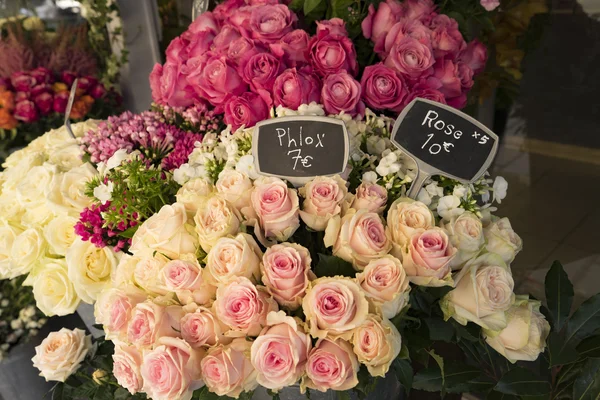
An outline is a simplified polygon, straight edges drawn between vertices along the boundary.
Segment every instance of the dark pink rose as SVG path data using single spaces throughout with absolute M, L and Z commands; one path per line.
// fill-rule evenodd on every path
M 244 0 L 226 0 L 226 1 L 217 5 L 213 11 L 213 15 L 216 20 L 222 22 L 226 21 L 230 15 L 240 8 L 246 5 Z
M 39 95 L 46 92 L 51 93 L 53 93 L 52 87 L 51 85 L 46 83 L 42 83 L 35 86 L 30 90 L 30 98 L 34 98 Z
M 213 51 L 221 55 L 226 55 L 228 51 L 230 44 L 235 40 L 242 36 L 239 30 L 235 27 L 231 25 L 225 25 L 219 33 L 215 37 L 213 41 L 212 48 Z
M 36 96 L 34 99 L 35 104 L 39 110 L 42 115 L 45 115 L 49 113 L 53 110 L 53 97 L 51 93 L 45 92 Z
M 204 98 L 212 104 L 216 106 L 223 105 L 229 96 L 236 96 L 246 92 L 248 88 L 246 84 L 238 74 L 233 65 L 231 65 L 225 57 L 213 56 L 201 63 L 194 74 L 188 75 L 188 81 L 202 98 Z
M 408 93 L 406 85 L 398 72 L 380 63 L 378 64 L 369 66 L 365 68 L 361 81 L 362 95 L 365 102 L 369 107 L 379 110 L 389 110 L 397 112 L 401 111 L 404 106 L 404 101 Z
M 152 71 L 149 76 L 150 85 L 152 94 L 152 98 L 154 102 L 159 104 L 163 104 L 163 101 L 161 89 L 161 79 L 163 71 L 162 65 L 157 62 L 154 66 Z
M 261 90 L 271 92 L 276 78 L 283 69 L 283 67 L 278 59 L 270 53 L 258 53 L 250 58 L 243 69 L 242 73 L 242 77 L 246 83 L 248 83 L 253 91 L 258 93 Z
M 454 57 L 467 46 L 458 28 L 458 23 L 453 19 L 444 14 L 440 14 L 433 18 L 431 25 L 433 32 L 431 37 L 432 39 L 432 45 L 436 57 L 440 57 L 448 54 Z
M 37 83 L 36 79 L 32 76 L 27 73 L 23 72 L 16 72 L 11 75 L 11 83 L 16 91 L 29 92 Z
M 447 104 L 455 108 L 460 109 L 464 108 L 466 106 L 467 102 L 467 98 L 466 93 L 462 93 L 462 94 L 456 97 L 449 99 L 447 99 Z
M 246 0 L 246 3 L 253 6 L 262 5 L 273 4 L 277 4 L 280 2 L 277 0 Z M 284 0 L 282 3 L 286 4 L 286 2 Z
M 192 34 L 190 34 L 187 40 L 188 44 L 185 50 L 185 57 L 181 58 L 183 63 L 190 58 L 201 56 L 208 52 L 211 48 L 215 37 L 215 32 L 208 30 Z
M 65 83 L 69 88 L 71 87 L 74 81 L 77 77 L 74 73 L 68 71 L 64 71 L 61 75 L 61 81 Z
M 418 83 L 413 87 L 406 100 L 406 104 L 410 103 L 410 102 L 416 98 L 421 98 L 430 100 L 438 102 L 446 105 L 446 100 L 444 95 L 439 91 L 428 86 L 427 82 L 424 80 Z
M 369 4 L 368 15 L 361 24 L 362 31 L 365 38 L 370 39 L 375 45 L 375 51 L 379 53 L 382 51 L 384 42 L 386 37 L 398 19 L 398 15 L 400 12 L 400 4 L 393 0 L 387 0 L 389 1 L 380 3 L 376 11 L 373 4 Z
M 14 112 L 14 117 L 18 120 L 28 123 L 36 121 L 38 118 L 38 113 L 35 105 L 33 101 L 28 100 L 24 100 L 17 103 L 16 104 Z
M 209 31 L 215 34 L 219 31 L 219 27 L 217 22 L 213 13 L 209 11 L 207 11 L 196 17 L 196 18 L 189 26 L 187 31 L 195 34 L 200 32 Z
M 250 21 L 250 32 L 252 37 L 265 43 L 273 43 L 279 40 L 286 34 L 292 31 L 297 20 L 296 14 L 292 13 L 286 5 L 279 4 L 269 5 L 258 6 L 252 10 Z
M 434 73 L 427 78 L 427 83 L 430 87 L 439 91 L 447 98 L 455 97 L 460 95 L 462 91 L 462 86 L 458 71 L 458 65 L 451 60 L 442 58 L 435 63 L 434 68 Z
M 176 37 L 171 41 L 166 50 L 166 58 L 167 62 L 175 63 L 179 63 L 184 62 L 187 58 L 187 49 L 188 41 L 183 39 L 180 37 Z
M 69 92 L 68 91 L 64 91 L 56 94 L 55 93 L 53 105 L 53 110 L 58 113 L 64 114 L 65 112 L 68 101 L 69 96 Z
M 418 20 L 410 20 L 406 18 L 402 18 L 397 23 L 393 25 L 388 34 L 384 38 L 383 48 L 375 48 L 375 51 L 380 52 L 388 53 L 391 51 L 395 44 L 399 43 L 404 37 L 409 37 L 417 40 L 426 45 L 430 44 L 432 31 Z
M 348 33 L 345 27 L 345 23 L 342 19 L 338 18 L 334 18 L 327 20 L 317 21 L 317 34 L 329 35 L 348 36 Z
M 257 46 L 255 42 L 251 39 L 243 37 L 240 37 L 231 43 L 228 50 L 227 55 L 228 60 L 238 66 L 244 66 L 253 55 L 267 51 L 261 46 Z
M 224 119 L 226 123 L 232 125 L 232 129 L 236 130 L 243 125 L 246 127 L 252 127 L 259 121 L 267 119 L 269 116 L 269 108 L 260 95 L 251 92 L 247 92 L 239 96 L 234 96 L 229 99 L 225 105 Z
M 10 78 L 6 77 L 0 77 L 0 90 L 10 90 L 12 87 L 10 82 Z
M 303 73 L 302 71 L 298 72 L 295 67 L 284 71 L 275 81 L 273 88 L 273 92 L 274 104 L 295 110 L 302 104 L 307 104 L 314 101 L 318 103 L 320 100 L 320 94 L 321 88 L 320 83 L 317 77 L 311 74 Z
M 77 82 L 77 88 L 86 91 L 97 84 L 98 80 L 96 78 L 89 76 L 85 76 L 87 77 L 80 77 Z
M 459 61 L 461 61 L 471 68 L 475 76 L 484 70 L 487 59 L 487 48 L 482 43 L 475 39 L 467 44 L 466 48 L 460 53 L 459 57 Z
M 473 75 L 474 77 L 473 71 L 469 66 L 462 62 L 458 62 L 458 76 L 460 80 L 463 91 L 467 91 L 471 89 L 473 85 L 474 81 L 473 80 Z
M 164 102 L 170 106 L 175 107 L 186 107 L 192 105 L 196 96 L 192 87 L 188 83 L 185 76 L 181 71 L 179 65 L 168 60 L 163 67 L 163 71 L 160 82 L 160 91 Z
M 344 70 L 354 76 L 358 73 L 358 68 L 356 52 L 352 42 L 348 37 L 342 36 L 328 35 L 323 33 L 314 37 L 309 44 L 309 59 L 315 72 L 322 77 Z
M 238 28 L 241 33 L 243 32 L 244 36 L 251 36 L 250 32 L 251 28 L 251 20 L 252 12 L 259 6 L 243 6 L 238 9 L 227 18 L 226 23 L 235 27 Z
M 278 57 L 282 58 L 285 64 L 291 67 L 301 66 L 308 62 L 307 55 L 308 46 L 310 38 L 305 30 L 301 29 L 297 29 L 284 35 L 280 41 L 270 44 L 271 52 Z
M 343 71 L 338 73 L 327 76 L 324 81 L 321 93 L 321 98 L 326 112 L 330 114 L 338 114 L 344 112 L 353 116 L 357 114 L 363 114 L 365 108 L 364 104 L 361 100 L 361 85 L 347 72 Z
M 44 83 L 53 83 L 54 81 L 54 77 L 52 71 L 46 68 L 42 67 L 39 67 L 31 71 L 30 70 L 30 75 L 35 78 L 37 83 L 39 84 Z
M 94 99 L 99 99 L 103 97 L 107 93 L 106 89 L 102 83 L 97 83 L 96 85 L 91 88 L 88 92 Z
M 431 70 L 435 60 L 433 56 L 431 47 L 422 43 L 418 40 L 410 37 L 404 37 L 399 43 L 395 44 L 385 61 L 385 65 L 395 69 L 405 77 L 409 79 L 415 80 L 421 77 L 427 76 L 431 74 Z
M 30 94 L 27 92 L 16 92 L 14 101 L 17 102 L 24 101 L 22 100 L 27 100 L 30 98 Z
M 408 0 L 402 3 L 403 10 L 402 16 L 412 20 L 419 20 L 425 23 L 429 22 L 434 15 L 435 17 L 435 6 L 432 0 Z

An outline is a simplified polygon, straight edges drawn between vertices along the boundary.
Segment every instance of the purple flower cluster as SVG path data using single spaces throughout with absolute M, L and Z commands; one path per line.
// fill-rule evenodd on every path
M 125 149 L 129 152 L 139 150 L 145 158 L 158 165 L 166 159 L 170 159 L 163 165 L 168 165 L 169 170 L 179 167 L 187 158 L 189 154 L 193 149 L 193 142 L 202 140 L 202 135 L 187 132 L 175 126 L 168 124 L 160 113 L 152 111 L 146 111 L 136 115 L 128 111 L 120 115 L 109 117 L 107 121 L 103 121 L 95 130 L 88 131 L 81 140 L 82 150 L 89 154 L 92 162 L 97 163 L 107 161 L 118 149 Z M 184 144 L 178 144 L 181 140 Z
M 135 220 L 130 220 L 125 218 L 114 227 L 104 227 L 105 222 L 101 213 L 108 211 L 111 206 L 109 201 L 103 205 L 93 205 L 84 209 L 80 214 L 80 220 L 75 226 L 75 233 L 82 238 L 83 241 L 89 241 L 97 247 L 102 248 L 108 245 L 113 246 L 115 251 L 120 251 L 131 244 L 131 239 L 123 239 L 118 236 L 129 228 L 137 225 L 139 223 Z

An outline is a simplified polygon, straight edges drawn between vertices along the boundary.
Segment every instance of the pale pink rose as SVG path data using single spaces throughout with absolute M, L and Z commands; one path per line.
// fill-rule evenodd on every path
M 132 311 L 127 333 L 128 341 L 139 348 L 150 347 L 161 337 L 165 336 L 172 337 L 179 337 L 179 323 L 182 313 L 181 307 L 176 306 L 164 307 L 158 305 L 151 302 L 144 302 L 136 305 Z
M 413 234 L 435 227 L 435 218 L 428 206 L 421 202 L 406 198 L 399 198 L 391 205 L 387 215 L 387 227 L 391 240 L 400 247 L 405 247 L 408 243 Z M 401 259 L 401 253 L 395 256 Z
M 415 80 L 421 77 L 426 77 L 432 73 L 432 67 L 435 61 L 430 44 L 425 44 L 416 39 L 409 37 L 405 37 L 394 45 L 390 51 L 390 53 L 385 60 L 385 65 L 395 69 L 408 79 Z
M 245 37 L 241 37 L 233 41 L 232 41 L 228 49 L 227 58 L 239 67 L 245 65 L 251 57 L 267 50 L 261 47 L 262 46 L 257 46 L 253 40 Z
M 310 337 L 304 330 L 299 320 L 287 316 L 282 310 L 278 312 L 271 312 L 268 316 L 268 326 L 264 328 L 257 339 L 252 343 L 251 352 L 251 362 L 257 373 L 257 382 L 264 387 L 274 390 L 278 390 L 296 383 L 302 377 L 312 344 Z
M 121 386 L 128 390 L 132 395 L 139 392 L 142 388 L 143 384 L 141 373 L 142 356 L 140 352 L 135 346 L 117 345 L 112 356 L 113 362 L 113 373 L 119 384 Z
M 327 336 L 347 339 L 351 337 L 353 329 L 361 325 L 367 317 L 369 305 L 364 293 L 354 279 L 338 276 L 336 277 L 323 277 L 311 282 L 302 303 L 302 307 L 306 317 L 306 321 L 310 329 L 311 336 L 321 338 Z
M 250 351 L 252 343 L 244 338 L 238 338 L 228 345 L 220 345 L 209 350 L 200 363 L 203 380 L 210 391 L 220 396 L 228 396 L 237 398 L 243 392 L 249 392 L 255 389 L 258 385 L 256 379 L 257 373 L 250 361 Z
M 215 37 L 212 43 L 211 48 L 217 55 L 223 56 L 227 54 L 231 43 L 243 36 L 240 31 L 237 27 L 230 25 L 225 25 Z
M 365 209 L 371 212 L 376 212 L 381 214 L 385 208 L 387 203 L 387 190 L 383 187 L 375 183 L 363 182 L 357 187 L 355 196 L 352 202 L 351 207 L 355 209 Z
M 298 308 L 301 304 L 310 280 L 316 279 L 311 270 L 311 259 L 309 251 L 305 248 L 297 244 L 289 243 L 283 243 L 269 247 L 266 251 L 262 259 L 261 269 L 262 273 L 262 280 L 268 291 L 279 304 L 293 310 Z
M 323 83 L 321 94 L 321 98 L 326 112 L 330 114 L 339 114 L 342 112 L 349 114 L 352 116 L 364 114 L 365 106 L 361 98 L 362 89 L 360 83 L 356 81 L 353 77 L 343 70 L 342 72 L 331 74 L 326 77 Z
M 243 173 L 237 170 L 230 168 L 225 168 L 219 175 L 219 177 L 214 187 L 221 196 L 239 210 L 244 208 L 250 206 L 250 197 L 253 186 L 251 180 Z
M 485 45 L 476 39 L 467 44 L 466 48 L 461 52 L 458 59 L 464 63 L 472 69 L 474 74 L 476 75 L 482 72 L 485 66 L 487 59 L 487 49 Z
M 434 74 L 427 78 L 427 82 L 430 87 L 439 91 L 447 98 L 458 97 L 462 92 L 462 84 L 459 76 L 458 65 L 451 60 L 446 58 L 440 58 L 434 66 Z
M 328 390 L 336 390 L 341 391 L 348 390 L 356 386 L 358 383 L 357 373 L 360 365 L 349 343 L 340 339 L 335 340 L 328 338 L 323 338 L 318 340 L 314 348 L 311 350 L 306 367 L 306 375 L 303 380 L 302 386 L 324 392 Z
M 216 300 L 213 306 L 216 314 L 220 321 L 224 323 L 231 328 L 229 336 L 257 336 L 261 330 L 266 324 L 266 317 L 269 312 L 278 310 L 277 304 L 266 292 L 263 287 L 257 287 L 248 279 L 244 277 L 238 277 L 231 280 L 228 285 L 222 285 L 218 287 Z
M 309 38 L 308 33 L 302 29 L 297 29 L 284 35 L 278 42 L 272 43 L 268 46 L 273 54 L 282 59 L 285 64 L 291 67 L 298 67 L 307 63 L 308 61 L 306 53 L 306 49 L 308 48 Z
M 339 222 L 334 217 L 328 225 L 326 232 L 326 245 L 333 243 L 333 254 L 353 264 L 354 268 L 361 271 L 371 260 L 376 259 L 386 254 L 390 251 L 392 244 L 387 235 L 384 226 L 380 217 L 377 213 L 371 212 L 364 209 L 358 210 L 350 209 Z M 329 241 L 330 237 L 335 239 Z
M 415 39 L 425 44 L 429 44 L 431 39 L 432 31 L 419 20 L 405 18 L 401 18 L 398 22 L 394 24 L 385 37 L 383 42 L 379 47 L 374 50 L 384 57 L 391 51 L 395 44 L 399 43 L 403 38 L 407 37 Z
M 220 238 L 229 235 L 237 234 L 239 231 L 241 216 L 237 210 L 233 207 L 224 199 L 217 195 L 202 198 L 198 205 L 198 209 L 194 218 L 196 225 L 195 229 L 198 236 L 199 242 L 204 251 L 209 252 L 212 247 Z
M 247 91 L 247 86 L 230 63 L 224 56 L 213 56 L 202 62 L 200 64 L 194 73 L 188 76 L 188 81 L 201 97 L 209 101 L 212 105 L 217 106 L 224 104 L 227 99 L 232 95 L 237 96 Z
M 213 299 L 215 292 L 214 288 L 210 287 L 204 280 L 202 276 L 202 270 L 194 254 L 184 254 L 180 259 L 167 262 L 162 269 L 162 278 L 165 288 L 171 292 L 175 292 L 179 301 L 183 304 L 188 304 L 192 303 L 201 304 L 208 304 Z
M 374 314 L 370 314 L 365 322 L 355 330 L 353 338 L 353 349 L 360 362 L 366 366 L 371 376 L 385 377 L 389 370 L 391 364 L 401 351 L 401 337 L 396 327 L 388 320 Z
M 267 119 L 269 115 L 269 107 L 265 101 L 265 99 L 258 94 L 250 92 L 246 92 L 239 96 L 233 96 L 228 99 L 225 104 L 225 114 L 224 118 L 226 123 L 232 126 L 233 132 L 242 126 L 249 127 L 253 126 L 258 122 Z M 270 102 L 271 100 L 268 92 L 263 90 L 263 94 L 267 95 L 266 100 Z
M 208 254 L 206 261 L 205 273 L 207 281 L 216 286 L 222 284 L 226 284 L 231 280 L 237 277 L 244 277 L 249 279 L 254 283 L 258 282 L 260 275 L 260 269 L 259 265 L 262 257 L 262 251 L 252 236 L 244 233 L 240 233 L 234 237 L 224 237 L 219 239 L 212 248 Z
M 325 77 L 331 74 L 338 73 L 345 71 L 354 77 L 358 71 L 358 66 L 356 52 L 353 43 L 348 37 L 334 34 L 328 34 L 327 31 L 323 31 L 312 38 L 309 44 L 308 53 L 309 60 L 315 72 L 321 77 Z
M 389 255 L 386 255 L 379 259 L 371 261 L 365 268 L 363 272 L 356 275 L 357 281 L 365 293 L 382 312 L 383 316 L 387 318 L 392 318 L 397 315 L 408 302 L 409 281 L 399 259 Z
M 294 68 L 286 70 L 276 78 L 273 88 L 273 101 L 275 106 L 280 105 L 287 108 L 295 110 L 301 105 L 320 101 L 321 84 L 318 78 L 312 74 L 303 72 L 305 69 L 298 71 Z
M 257 215 L 259 223 L 267 238 L 275 238 L 280 241 L 286 241 L 299 228 L 299 201 L 297 192 L 293 189 L 288 188 L 285 182 L 279 178 L 269 177 L 256 180 L 254 184 L 255 186 L 251 196 L 251 202 L 254 211 Z
M 500 4 L 500 1 L 498 0 L 480 0 L 480 2 L 481 6 L 485 8 L 488 11 L 492 11 L 497 8 Z
M 389 110 L 397 112 L 401 111 L 405 105 L 404 101 L 408 93 L 407 86 L 398 72 L 391 68 L 387 67 L 381 64 L 372 65 L 365 68 L 361 81 L 363 99 L 368 106 L 374 109 L 381 110 Z
M 102 324 L 105 332 L 108 339 L 125 339 L 127 335 L 127 326 L 130 319 L 133 308 L 138 304 L 146 300 L 147 295 L 140 290 L 132 289 L 125 291 L 119 288 L 110 288 L 101 292 L 97 299 L 94 312 L 96 323 Z
M 432 36 L 432 45 L 436 57 L 446 56 L 455 57 L 466 47 L 466 43 L 463 38 L 458 28 L 458 22 L 444 14 L 439 14 L 433 18 L 431 25 L 433 31 Z
M 224 336 L 228 328 L 220 322 L 214 313 L 210 310 L 204 307 L 199 307 L 192 312 L 185 314 L 180 321 L 181 333 L 182 338 L 190 344 L 192 348 L 213 347 L 218 344 L 229 343 L 230 339 Z
M 341 203 L 348 192 L 345 181 L 338 175 L 331 177 L 317 177 L 298 190 L 300 194 L 304 199 L 303 208 L 300 212 L 300 216 L 309 228 L 318 231 L 324 231 L 330 218 L 341 213 Z
M 181 339 L 164 337 L 158 340 L 154 349 L 145 353 L 141 369 L 141 374 L 143 378 L 143 391 L 154 400 L 170 400 L 174 399 L 191 400 L 193 391 L 201 387 L 202 383 L 200 376 L 199 362 L 201 355 L 197 350 L 193 350 L 188 343 Z
M 292 31 L 297 20 L 297 16 L 286 5 L 280 4 L 266 5 L 256 7 L 252 11 L 250 19 L 250 28 L 252 37 L 265 43 L 272 43 L 278 41 L 286 34 Z
M 451 270 L 451 262 L 457 251 L 450 243 L 447 233 L 442 228 L 434 228 L 413 234 L 404 251 L 403 264 L 406 273 L 414 283 L 427 286 L 442 286 L 448 284 L 452 284 L 450 276 Z

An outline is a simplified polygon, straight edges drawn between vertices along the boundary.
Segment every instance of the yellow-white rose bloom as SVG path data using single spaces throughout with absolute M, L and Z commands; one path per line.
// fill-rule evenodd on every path
M 5 278 L 12 279 L 16 277 L 30 272 L 36 262 L 45 252 L 47 245 L 40 231 L 36 229 L 29 228 L 17 236 L 14 240 L 11 249 L 10 264 L 9 269 L 4 276 Z
M 36 354 L 32 359 L 34 366 L 40 370 L 40 376 L 42 376 L 48 381 L 56 381 L 63 382 L 80 367 L 81 363 L 92 346 L 91 336 L 85 336 L 85 331 L 79 329 L 69 330 L 63 327 L 60 331 L 50 333 L 36 349 Z
M 68 249 L 73 243 L 76 238 L 74 227 L 78 220 L 77 218 L 64 214 L 66 215 L 60 215 L 49 222 L 44 228 L 43 232 L 45 238 L 49 245 L 49 249 L 50 253 L 61 256 L 65 256 Z
M 366 366 L 371 376 L 377 376 L 384 377 L 389 370 L 391 364 L 401 351 L 401 337 L 396 327 L 388 319 L 383 319 L 377 315 L 373 314 L 369 314 L 366 321 L 359 327 L 354 330 L 353 341 L 353 349 L 359 361 Z
M 469 260 L 477 256 L 481 251 L 485 243 L 482 224 L 480 219 L 474 213 L 466 212 L 456 217 L 452 218 L 449 222 L 441 223 L 441 227 L 447 231 L 452 244 L 458 251 L 456 255 L 450 263 L 453 270 L 459 269 Z
M 484 233 L 486 241 L 486 249 L 490 252 L 498 254 L 506 263 L 510 264 L 514 259 L 517 253 L 521 251 L 523 246 L 522 240 L 512 228 L 511 224 L 508 218 L 501 218 L 491 224 L 484 229 Z
M 6 279 L 10 275 L 11 255 L 11 250 L 14 242 L 17 237 L 21 232 L 20 230 L 13 227 L 4 221 L 0 225 L 0 279 Z
M 70 314 L 74 312 L 81 301 L 68 275 L 66 263 L 64 259 L 43 259 L 36 268 L 35 273 L 29 276 L 33 282 L 33 292 L 37 307 L 48 316 L 52 316 L 56 315 L 61 316 Z

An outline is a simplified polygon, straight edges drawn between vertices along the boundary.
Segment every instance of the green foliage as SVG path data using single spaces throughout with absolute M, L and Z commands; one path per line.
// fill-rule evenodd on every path
M 564 325 L 570 313 L 574 291 L 572 286 L 566 273 L 559 262 L 555 260 L 546 276 L 545 283 L 546 300 L 550 314 L 553 327 L 556 332 L 560 331 Z
M 540 378 L 535 374 L 529 370 L 522 367 L 516 367 L 504 374 L 495 387 L 495 390 L 505 394 L 532 396 L 549 394 L 551 390 L 551 386 L 549 381 Z
M 319 254 L 319 260 L 315 268 L 313 268 L 313 271 L 317 277 L 334 276 L 342 276 L 353 277 L 357 274 L 352 265 L 352 264 L 340 258 L 335 256 L 331 256 L 323 254 Z

